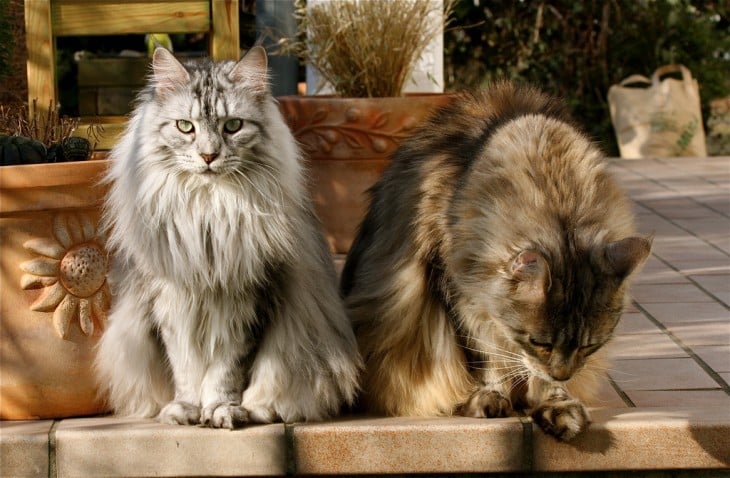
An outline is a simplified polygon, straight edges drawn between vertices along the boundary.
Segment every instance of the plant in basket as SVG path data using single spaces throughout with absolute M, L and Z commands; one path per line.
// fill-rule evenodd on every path
M 52 103 L 48 109 L 48 113 L 45 118 L 40 118 L 34 101 L 31 110 L 24 104 L 17 104 L 6 106 L 0 105 L 0 166 L 12 165 L 50 163 L 72 161 L 82 161 L 88 159 L 92 152 L 92 145 L 89 137 L 96 138 L 100 131 L 100 127 L 93 125 L 88 128 L 87 137 L 83 137 L 74 135 L 78 129 L 79 119 L 59 115 Z
M 302 61 L 314 68 L 334 93 L 326 96 L 279 96 L 280 108 L 307 156 L 310 172 L 312 193 L 317 211 L 324 225 L 331 250 L 337 253 L 346 253 L 365 210 L 365 191 L 377 180 L 389 161 L 389 157 L 401 141 L 437 107 L 447 103 L 451 96 L 443 94 L 403 94 L 418 61 L 433 39 L 443 32 L 454 4 L 454 0 L 434 1 L 408 0 L 368 0 L 310 1 L 306 5 L 304 1 L 297 1 L 294 12 L 298 22 L 298 36 L 280 41 L 284 51 L 296 53 Z

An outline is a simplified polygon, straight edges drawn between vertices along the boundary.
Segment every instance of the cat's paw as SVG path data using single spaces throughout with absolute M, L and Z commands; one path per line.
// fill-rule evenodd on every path
M 230 402 L 223 402 L 210 405 L 203 408 L 200 422 L 202 425 L 214 428 L 222 428 L 233 429 L 238 428 L 250 422 L 249 412 L 244 408 L 238 404 Z
M 531 414 L 533 421 L 539 425 L 544 432 L 562 441 L 570 441 L 587 427 L 590 422 L 589 416 L 584 406 L 576 400 L 561 400 L 559 401 L 549 401 L 542 404 L 535 409 Z
M 499 392 L 494 390 L 480 389 L 474 393 L 462 407 L 461 412 L 463 416 L 478 418 L 494 418 L 512 416 L 514 413 L 512 405 L 509 399 Z
M 164 406 L 157 418 L 162 423 L 181 425 L 195 425 L 199 423 L 201 414 L 200 407 L 197 406 L 190 403 L 179 401 L 173 401 Z

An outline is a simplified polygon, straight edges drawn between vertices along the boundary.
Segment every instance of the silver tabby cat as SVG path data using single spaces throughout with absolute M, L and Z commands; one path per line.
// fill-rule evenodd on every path
M 561 105 L 535 89 L 503 82 L 479 93 L 462 95 L 437 113 L 396 151 L 391 165 L 373 189 L 370 207 L 347 259 L 341 284 L 365 364 L 362 404 L 372 411 L 394 415 L 434 415 L 457 414 L 475 417 L 501 417 L 526 410 L 545 431 L 562 440 L 570 440 L 587 426 L 589 418 L 582 400 L 593 393 L 604 366 L 600 365 L 601 348 L 608 342 L 623 310 L 627 280 L 650 253 L 651 240 L 636 236 L 630 203 L 607 172 L 603 154 L 570 123 Z
M 121 415 L 156 416 L 161 422 L 231 428 L 250 422 L 319 420 L 334 414 L 355 396 L 360 362 L 356 342 L 339 294 L 331 259 L 307 195 L 298 149 L 269 92 L 265 50 L 255 46 L 240 62 L 204 62 L 181 65 L 166 49 L 155 50 L 150 85 L 141 93 L 124 135 L 112 152 L 104 219 L 115 261 L 109 278 L 115 293 L 108 327 L 99 344 L 96 365 L 101 385 L 114 411 Z

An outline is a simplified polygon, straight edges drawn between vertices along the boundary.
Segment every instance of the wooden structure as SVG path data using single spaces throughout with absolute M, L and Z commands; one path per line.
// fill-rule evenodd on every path
M 61 36 L 80 36 L 160 33 L 184 33 L 209 32 L 209 53 L 214 60 L 238 59 L 240 54 L 238 13 L 240 0 L 25 0 L 26 41 L 28 52 L 27 70 L 29 103 L 33 109 L 34 99 L 40 117 L 45 119 L 50 103 L 57 103 L 58 96 L 57 91 L 55 38 Z M 82 119 L 80 128 L 92 122 L 103 124 L 104 130 L 98 149 L 110 149 L 123 127 L 124 117 L 97 117 Z

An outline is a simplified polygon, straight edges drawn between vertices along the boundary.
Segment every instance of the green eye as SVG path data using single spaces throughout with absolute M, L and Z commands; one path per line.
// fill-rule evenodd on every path
M 190 121 L 184 120 L 177 120 L 176 123 L 177 128 L 183 133 L 188 134 L 194 132 L 194 126 Z
M 231 134 L 236 132 L 240 130 L 243 125 L 243 121 L 237 118 L 233 118 L 226 121 L 224 124 L 223 128 L 225 132 Z

